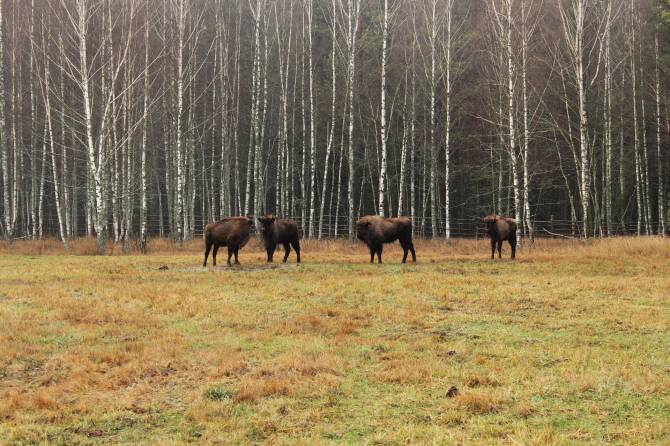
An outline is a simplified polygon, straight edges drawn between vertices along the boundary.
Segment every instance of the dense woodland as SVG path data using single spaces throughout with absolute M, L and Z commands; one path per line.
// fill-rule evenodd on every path
M 515 215 L 524 238 L 561 232 L 573 236 L 667 233 L 668 218 L 670 33 L 667 0 L 0 0 L 0 234 L 7 239 L 59 236 L 67 248 L 67 239 L 83 235 L 96 236 L 101 250 L 108 240 L 125 243 L 156 234 L 182 241 L 201 234 L 203 223 L 231 215 L 272 213 L 297 219 L 307 237 L 352 236 L 352 219 L 370 213 L 412 216 L 417 233 L 434 237 L 469 235 L 481 213 Z

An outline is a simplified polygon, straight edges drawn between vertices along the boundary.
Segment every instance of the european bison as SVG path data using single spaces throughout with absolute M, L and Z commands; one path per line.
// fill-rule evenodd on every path
M 486 232 L 491 240 L 491 259 L 494 259 L 494 255 L 497 243 L 497 248 L 500 259 L 501 257 L 502 242 L 506 240 L 509 242 L 511 249 L 511 258 L 515 260 L 515 254 L 517 241 L 516 237 L 517 227 L 517 221 L 513 218 L 496 215 L 489 215 L 487 216 L 481 217 L 481 221 L 485 223 L 486 227 Z
M 216 258 L 219 247 L 224 246 L 228 247 L 228 255 L 227 264 L 231 267 L 231 257 L 234 253 L 235 259 L 235 263 L 239 265 L 238 255 L 239 249 L 246 245 L 250 237 L 250 229 L 253 224 L 253 219 L 242 216 L 240 217 L 229 217 L 219 221 L 207 224 L 204 229 L 205 253 L 203 267 L 207 265 L 207 261 L 210 250 L 213 246 L 213 265 L 216 266 Z
M 296 222 L 288 219 L 277 219 L 272 214 L 259 217 L 258 220 L 261 224 L 261 232 L 267 252 L 267 261 L 272 263 L 274 253 L 278 244 L 282 244 L 285 251 L 283 262 L 287 261 L 292 247 L 296 251 L 297 259 L 297 263 L 300 263 L 300 242 L 299 244 L 300 234 Z
M 376 252 L 379 263 L 382 263 L 382 254 L 383 244 L 399 240 L 401 246 L 404 252 L 402 263 L 406 262 L 408 251 L 411 251 L 413 262 L 416 262 L 416 256 L 412 240 L 412 224 L 410 219 L 406 217 L 388 218 L 380 216 L 365 216 L 356 221 L 357 233 L 358 238 L 366 244 L 370 251 L 370 263 L 374 263 L 374 257 Z

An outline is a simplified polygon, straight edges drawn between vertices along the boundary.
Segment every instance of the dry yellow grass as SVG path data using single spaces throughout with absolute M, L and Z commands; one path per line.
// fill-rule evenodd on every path
M 0 444 L 247 444 L 368 444 L 670 444 L 670 300 L 670 241 L 659 238 L 618 238 L 605 240 L 538 240 L 534 250 L 520 250 L 518 261 L 489 261 L 487 240 L 416 241 L 419 264 L 400 265 L 400 247 L 387 246 L 384 265 L 369 265 L 365 247 L 342 241 L 304 242 L 304 264 L 267 264 L 256 240 L 240 252 L 241 267 L 201 268 L 202 240 L 194 240 L 181 251 L 165 240 L 152 240 L 149 256 L 109 247 L 110 256 L 94 257 L 94 240 L 75 240 L 66 256 L 57 240 L 0 243 Z M 450 386 L 459 387 L 458 396 L 447 396 Z

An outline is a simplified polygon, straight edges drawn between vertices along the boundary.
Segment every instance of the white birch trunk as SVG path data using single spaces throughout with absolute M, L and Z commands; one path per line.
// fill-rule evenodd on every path
M 387 169 L 386 112 L 386 67 L 387 49 L 388 27 L 388 0 L 383 0 L 383 21 L 381 71 L 381 149 L 381 164 L 379 178 L 379 202 L 378 213 L 381 217 L 385 215 L 385 206 L 386 184 Z
M 508 148 L 510 156 L 512 181 L 514 198 L 514 209 L 515 217 L 522 221 L 522 216 L 520 198 L 520 192 L 517 162 L 517 146 L 514 116 L 514 67 L 512 41 L 513 18 L 512 17 L 512 0 L 506 0 L 506 37 L 507 73 L 508 114 L 509 146 Z M 517 236 L 520 230 L 517 225 Z
M 149 95 L 149 30 L 150 26 L 149 19 L 149 4 L 147 3 L 144 39 L 145 48 L 144 71 L 143 79 L 144 83 L 143 88 L 143 122 L 141 146 L 140 173 L 141 180 L 140 189 L 140 247 L 142 252 L 146 254 L 147 248 L 147 235 L 148 231 L 147 224 L 147 176 L 146 167 L 147 145 L 148 121 Z
M 527 79 L 527 58 L 528 44 L 532 34 L 533 25 L 529 31 L 528 26 L 528 11 L 526 8 L 526 0 L 521 0 L 522 28 L 522 37 L 521 41 L 522 49 L 522 88 L 523 110 L 523 134 L 524 134 L 522 151 L 523 189 L 523 209 L 524 220 L 528 233 L 529 243 L 534 244 L 534 236 L 531 212 L 530 209 L 530 179 L 528 163 L 530 139 L 530 133 L 528 119 L 528 102 Z
M 182 124 L 183 114 L 184 76 L 184 67 L 183 54 L 185 34 L 185 21 L 184 0 L 178 0 L 177 11 L 178 44 L 177 53 L 177 99 L 176 122 L 176 172 L 177 176 L 175 225 L 177 229 L 177 236 L 180 247 L 183 246 L 188 215 L 184 210 L 184 197 L 185 179 L 184 164 Z
M 644 64 L 642 58 L 643 53 L 642 44 L 642 32 L 638 16 L 638 25 L 640 29 L 640 38 L 638 42 L 639 52 L 641 58 L 639 67 L 640 73 L 640 84 L 641 120 L 642 140 L 641 163 L 642 190 L 642 194 L 644 213 L 645 231 L 647 235 L 653 234 L 651 211 L 651 204 L 649 180 L 648 154 L 647 133 L 646 105 L 645 96 L 645 85 Z
M 408 74 L 406 69 L 404 79 L 403 117 L 403 132 L 401 142 L 400 165 L 400 175 L 398 191 L 398 196 L 397 217 L 401 216 L 403 211 L 405 192 L 407 156 L 408 123 L 407 108 L 408 78 Z
M 452 25 L 452 20 L 453 0 L 447 0 L 446 9 L 446 41 L 445 60 L 446 64 L 444 76 L 445 76 L 445 171 L 445 236 L 448 240 L 451 234 L 450 221 L 450 164 L 451 110 L 451 96 L 452 84 L 451 75 L 452 67 L 451 69 Z
M 3 205 L 4 230 L 6 238 L 11 239 L 13 235 L 10 195 L 10 175 L 9 160 L 10 154 L 6 136 L 5 124 L 5 93 L 4 74 L 5 70 L 4 61 L 4 30 L 3 15 L 2 11 L 3 7 L 2 0 L 0 0 L 0 156 L 2 165 Z
M 354 220 L 355 216 L 354 201 L 354 180 L 355 176 L 354 155 L 354 107 L 353 102 L 355 71 L 356 39 L 358 29 L 360 13 L 360 0 L 348 0 L 347 17 L 348 21 L 347 36 L 348 64 L 348 101 L 349 113 L 348 122 L 349 126 L 348 139 L 348 189 L 347 193 L 348 203 L 348 231 L 349 239 L 353 241 L 354 235 Z
M 59 230 L 59 235 L 66 251 L 69 249 L 65 230 L 63 214 L 62 210 L 59 171 L 57 167 L 52 119 L 51 115 L 50 88 L 50 81 L 49 60 L 45 58 L 44 65 L 44 70 L 43 89 L 42 93 L 44 102 L 51 157 L 52 179 L 53 180 L 54 194 Z M 45 30 L 43 30 L 43 35 L 42 46 L 46 49 L 44 37 Z M 62 149 L 65 150 L 64 146 Z
M 657 195 L 658 217 L 658 226 L 657 230 L 659 234 L 665 236 L 666 232 L 666 224 L 664 188 L 665 182 L 663 171 L 663 162 L 661 144 L 661 112 L 660 108 L 661 100 L 661 90 L 659 72 L 659 52 L 658 33 L 654 33 L 655 60 L 655 92 L 656 114 L 656 137 L 657 159 Z
M 336 19 L 335 0 L 332 0 L 332 11 L 333 15 L 332 30 L 331 68 L 331 91 L 332 95 L 331 106 L 331 119 L 326 148 L 322 186 L 321 200 L 318 231 L 318 238 L 321 239 L 323 234 L 323 227 L 325 203 L 329 169 L 328 164 L 330 158 L 334 140 L 335 122 L 336 118 L 335 114 L 336 100 L 336 39 Z M 331 199 L 332 202 L 332 194 Z
M 105 249 L 107 234 L 107 226 L 104 199 L 103 169 L 106 158 L 103 150 L 104 138 L 101 133 L 97 154 L 93 135 L 93 121 L 91 99 L 89 88 L 89 70 L 87 52 L 87 40 L 89 13 L 86 0 L 77 0 L 78 16 L 77 33 L 79 48 L 79 57 L 80 65 L 79 70 L 81 91 L 82 89 L 86 132 L 86 137 L 88 160 L 88 166 L 93 184 L 95 212 L 94 223 L 97 241 L 97 248 L 98 254 L 103 254 Z
M 30 162 L 31 166 L 30 217 L 32 226 L 31 231 L 31 239 L 37 238 L 38 232 L 37 212 L 38 184 L 37 151 L 38 146 L 35 135 L 37 131 L 36 126 L 36 105 L 34 81 L 35 53 L 35 44 L 34 29 L 35 21 L 34 6 L 35 0 L 31 0 L 29 33 L 30 45 L 29 74 L 30 104 L 30 117 L 31 121 L 30 130 Z M 0 58 L 3 54 L 0 50 Z M 0 158 L 3 156 L 0 151 Z M 2 29 L 0 25 L 0 34 Z
M 429 187 L 430 195 L 431 217 L 431 225 L 432 237 L 436 238 L 438 234 L 438 219 L 437 182 L 437 165 L 438 161 L 437 157 L 436 124 L 436 115 L 437 61 L 437 55 L 436 53 L 438 28 L 437 17 L 437 0 L 432 0 L 429 7 L 431 7 L 429 25 L 430 65 L 430 122 L 429 126 L 430 130 L 430 183 Z
M 605 216 L 607 232 L 607 236 L 612 236 L 614 231 L 614 226 L 612 218 L 613 207 L 612 184 L 612 153 L 613 149 L 612 144 L 612 79 L 611 56 L 611 37 L 612 5 L 611 0 L 608 0 L 607 7 L 607 15 L 604 34 L 605 58 L 605 86 L 604 99 L 605 103 L 604 110 L 604 123 L 605 129 L 604 133 L 605 143 L 605 170 L 604 174 L 605 180 Z
M 641 177 L 640 154 L 640 147 L 638 126 L 637 103 L 637 91 L 636 66 L 634 50 L 635 46 L 635 23 L 632 19 L 629 47 L 629 52 L 631 72 L 632 103 L 634 135 L 634 144 L 633 148 L 634 152 L 635 188 L 635 194 L 637 209 L 637 234 L 639 237 L 642 233 L 643 219 L 644 212 L 641 192 L 642 182 Z M 631 0 L 631 17 L 634 17 L 634 0 Z
M 310 113 L 310 195 L 309 218 L 309 238 L 314 238 L 314 227 L 315 202 L 317 187 L 315 182 L 316 164 L 316 121 L 314 92 L 313 53 L 312 29 L 313 15 L 313 0 L 306 0 L 308 27 L 308 53 L 309 75 L 309 91 Z

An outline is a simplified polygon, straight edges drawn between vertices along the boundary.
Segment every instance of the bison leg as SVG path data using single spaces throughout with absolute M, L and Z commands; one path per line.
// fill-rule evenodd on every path
M 369 247 L 370 253 L 370 263 L 372 264 L 374 263 L 375 249 L 374 245 L 370 245 Z
M 378 259 L 378 263 L 381 264 L 382 262 L 382 255 L 383 245 L 381 242 L 377 247 L 376 251 Z
M 219 247 L 220 246 L 215 244 L 213 247 L 212 255 L 213 259 L 213 266 L 216 266 L 216 259 Z
M 495 239 L 491 239 L 491 259 L 493 260 L 495 257 L 496 244 L 496 240 Z
M 502 241 L 498 241 L 497 244 L 497 248 L 499 256 L 499 259 L 501 259 L 501 254 L 502 246 L 503 242 Z
M 212 247 L 212 243 L 208 242 L 206 242 L 206 245 L 204 258 L 203 267 L 206 267 L 209 254 Z
M 509 242 L 511 249 L 511 259 L 515 259 L 516 245 L 517 245 L 516 234 L 514 234 L 509 238 Z
M 408 255 L 408 251 L 412 253 L 413 262 L 416 262 L 416 255 L 414 249 L 413 244 L 411 240 L 401 240 L 401 245 L 404 250 L 402 263 L 406 263 L 407 255 Z
M 266 246 L 267 258 L 267 262 L 269 263 L 273 262 L 273 257 L 275 250 L 276 247 L 274 245 L 270 244 L 268 244 L 267 248 Z
M 233 254 L 234 250 L 233 247 L 229 246 L 228 247 L 228 253 L 227 264 L 229 267 L 232 266 L 231 262 L 231 258 Z
M 297 258 L 297 263 L 300 263 L 301 259 L 300 258 L 300 245 L 298 240 L 294 240 L 296 241 L 291 242 L 291 244 L 293 248 L 296 252 Z
M 286 263 L 289 256 L 291 250 L 290 243 L 286 242 L 282 244 L 283 245 L 285 252 L 283 260 L 283 263 Z
M 239 247 L 236 247 L 234 251 L 235 260 L 235 264 L 239 265 L 240 263 L 238 257 L 239 251 Z

